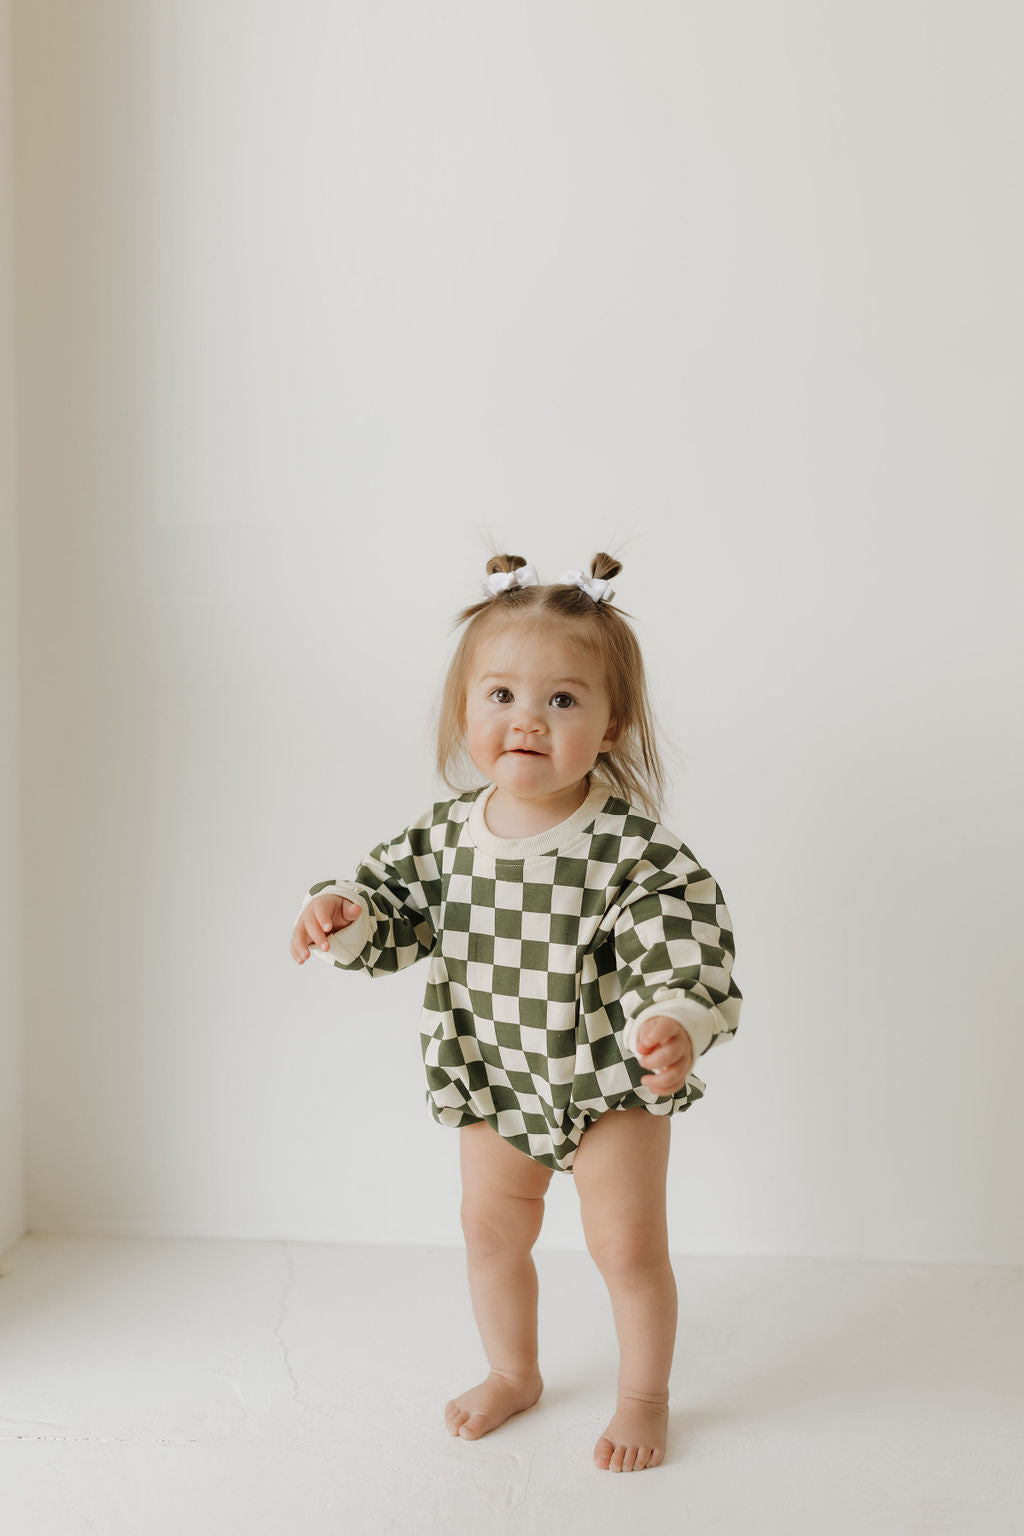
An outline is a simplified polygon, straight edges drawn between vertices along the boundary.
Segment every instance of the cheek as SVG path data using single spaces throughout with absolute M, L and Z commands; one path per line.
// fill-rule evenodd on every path
M 471 742 L 485 742 L 493 735 L 494 721 L 485 717 L 477 716 L 470 716 L 467 720 L 467 739 Z
M 585 717 L 581 715 L 575 715 L 567 724 L 566 729 L 576 739 L 581 741 L 591 737 L 596 733 L 597 723 L 593 717 Z
M 585 722 L 581 721 L 565 722 L 558 734 L 561 746 L 570 751 L 587 751 L 593 736 L 593 729 Z

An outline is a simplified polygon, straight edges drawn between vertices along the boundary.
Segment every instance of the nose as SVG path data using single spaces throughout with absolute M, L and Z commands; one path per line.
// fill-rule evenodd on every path
M 528 702 L 517 701 L 517 705 L 514 717 L 514 729 L 518 735 L 531 736 L 538 733 L 543 727 L 543 723 L 540 718 L 540 710 Z

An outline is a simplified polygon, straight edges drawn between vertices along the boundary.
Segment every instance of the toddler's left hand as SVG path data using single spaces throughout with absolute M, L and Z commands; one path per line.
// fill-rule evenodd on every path
M 654 1073 L 641 1079 L 641 1083 L 659 1096 L 672 1095 L 683 1086 L 693 1065 L 693 1047 L 689 1034 L 677 1020 L 666 1016 L 651 1016 L 642 1023 L 637 1034 L 636 1052 L 643 1065 Z

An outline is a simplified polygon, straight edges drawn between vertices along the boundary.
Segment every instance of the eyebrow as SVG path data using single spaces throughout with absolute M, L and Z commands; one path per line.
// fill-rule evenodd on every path
M 552 686 L 556 683 L 567 683 L 587 691 L 591 691 L 589 685 L 582 680 L 574 677 L 556 677 L 550 680 L 548 686 Z M 480 682 L 505 679 L 517 680 L 516 674 L 509 672 L 486 674 L 480 678 Z

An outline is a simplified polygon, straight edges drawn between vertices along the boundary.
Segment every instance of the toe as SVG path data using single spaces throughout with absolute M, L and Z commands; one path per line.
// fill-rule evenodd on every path
M 479 1437 L 486 1431 L 487 1423 L 487 1416 L 481 1412 L 476 1412 L 468 1417 L 467 1421 L 460 1426 L 459 1433 L 465 1438 L 474 1439 Z
M 648 1465 L 650 1467 L 654 1467 L 660 1464 L 663 1457 L 663 1449 L 659 1447 L 653 1449 Z
M 646 1468 L 649 1462 L 651 1454 L 651 1448 L 642 1446 L 638 1449 L 634 1466 L 634 1470 L 641 1470 Z
M 623 1459 L 622 1471 L 630 1471 L 634 1470 L 638 1449 L 634 1444 L 626 1447 Z
M 612 1454 L 608 1469 L 620 1473 L 623 1469 L 623 1460 L 625 1455 L 626 1447 L 622 1445 L 616 1445 Z
M 595 1447 L 594 1456 L 595 1465 L 603 1469 L 608 1469 L 610 1458 L 614 1449 L 613 1443 L 607 1436 L 602 1436 L 598 1441 Z

